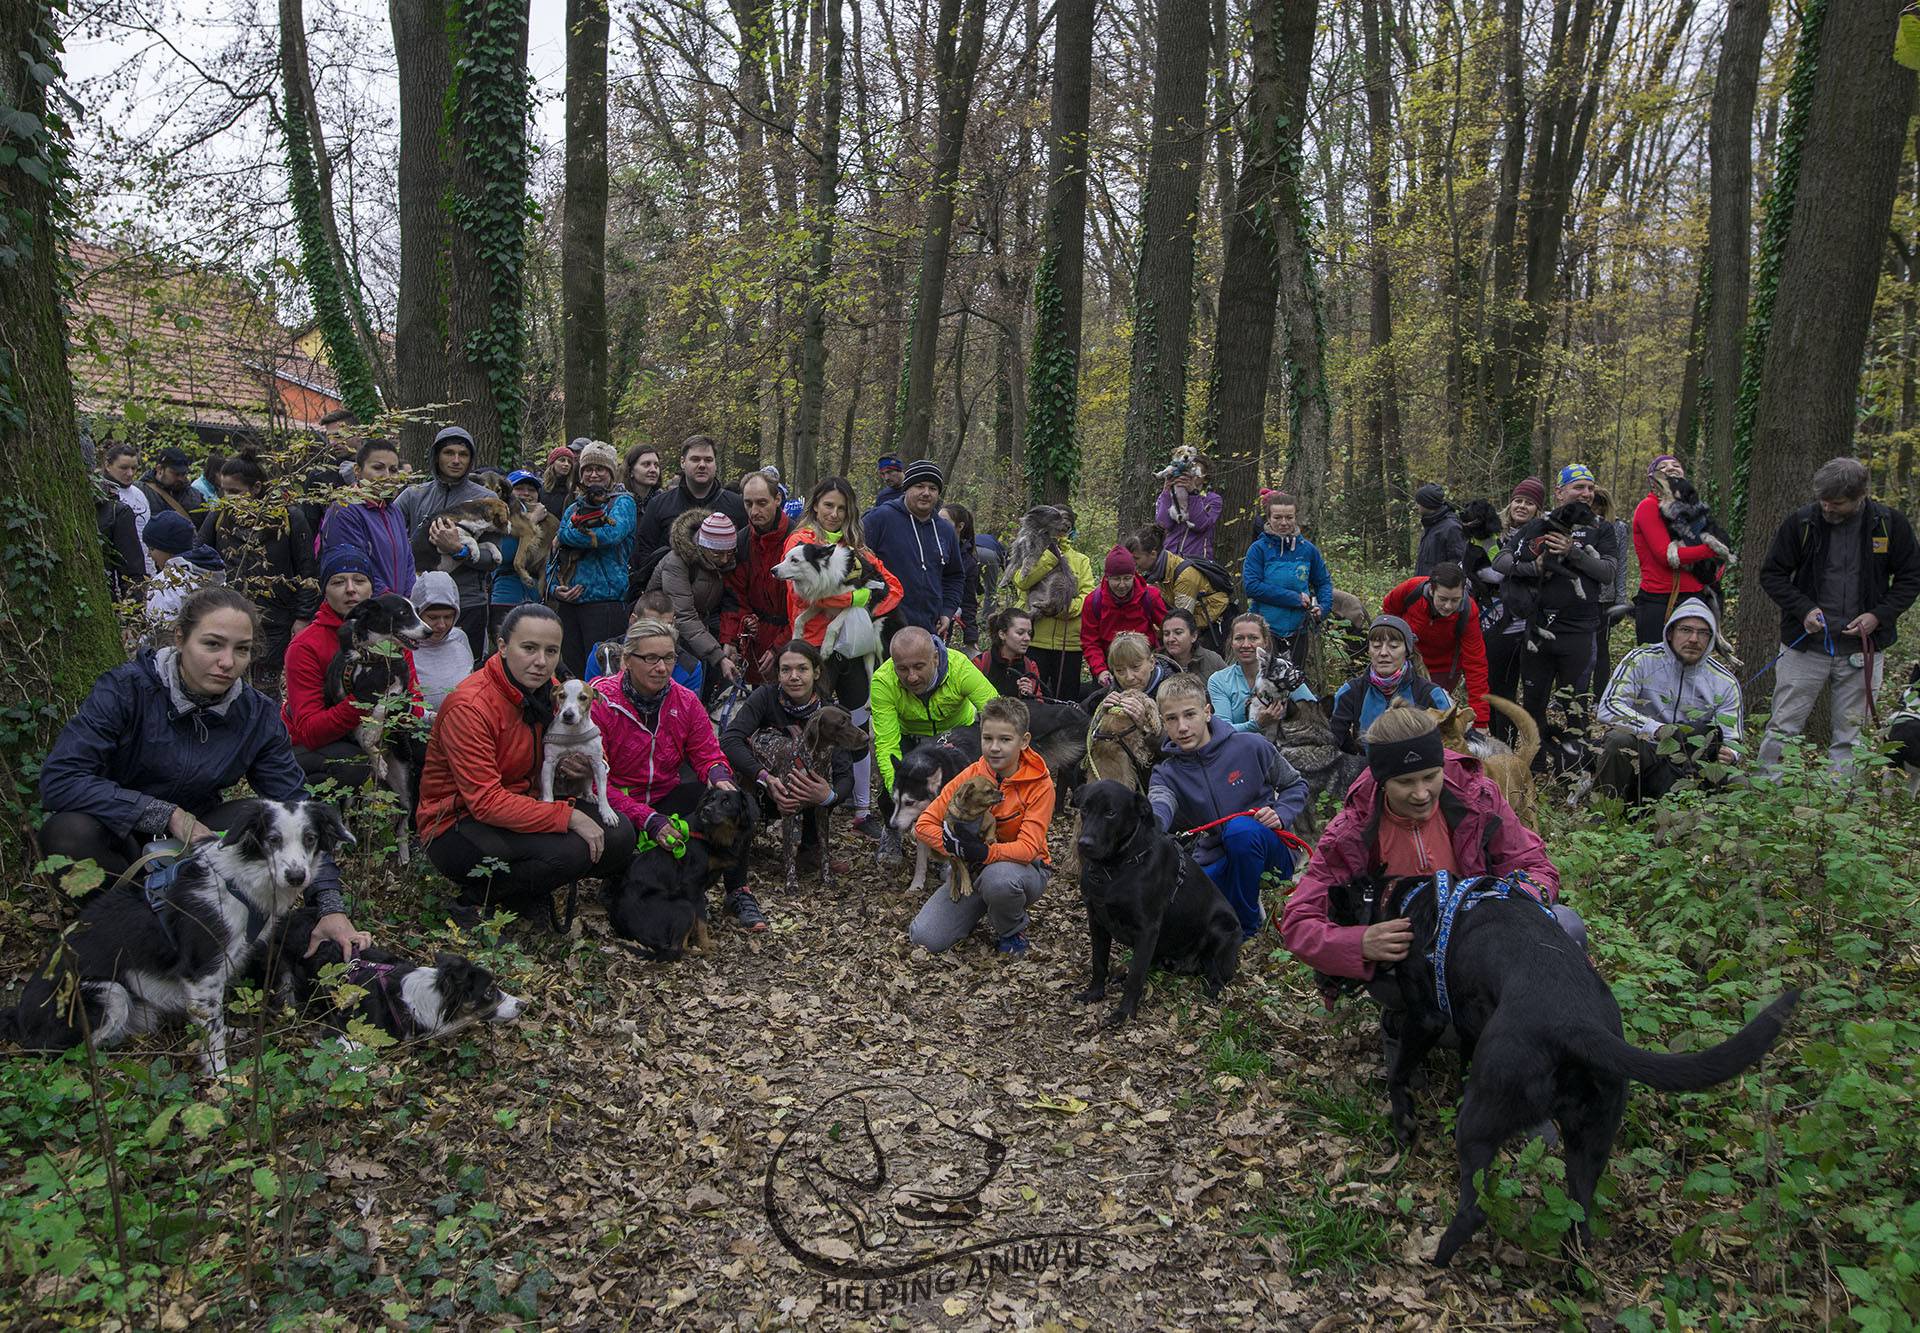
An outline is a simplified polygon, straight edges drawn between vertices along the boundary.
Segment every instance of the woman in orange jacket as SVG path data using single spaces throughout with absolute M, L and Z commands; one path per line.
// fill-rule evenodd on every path
M 852 548 L 885 580 L 887 590 L 876 599 L 868 588 L 830 598 L 817 605 L 828 614 L 809 616 L 800 636 L 819 649 L 834 615 L 850 605 L 864 607 L 876 623 L 893 610 L 903 598 L 901 581 L 863 543 L 854 491 L 848 481 L 832 476 L 817 483 L 810 495 L 807 508 L 786 539 L 783 555 L 799 544 L 842 545 Z M 870 686 L 863 663 L 830 657 L 826 663 L 825 688 L 830 698 L 849 711 L 866 706 Z M 789 583 L 787 593 L 790 624 L 795 624 L 807 607 Z

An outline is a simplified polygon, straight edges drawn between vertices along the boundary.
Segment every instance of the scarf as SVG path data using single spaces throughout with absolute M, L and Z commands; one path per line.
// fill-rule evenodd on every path
M 636 711 L 643 725 L 650 731 L 657 730 L 659 717 L 664 701 L 671 689 L 671 684 L 651 696 L 642 694 L 627 673 L 622 672 L 620 679 L 623 695 Z
M 783 713 L 789 722 L 797 724 L 804 723 L 812 718 L 824 704 L 822 698 L 817 692 L 802 704 L 794 704 L 785 693 L 776 687 L 776 693 Z
M 550 724 L 554 714 L 554 704 L 551 682 L 536 689 L 530 690 L 513 677 L 502 661 L 502 675 L 517 691 L 521 699 L 521 713 L 523 721 L 543 733 Z
M 1368 680 L 1371 686 L 1390 698 L 1408 678 L 1408 666 L 1403 666 L 1399 671 L 1390 676 L 1384 676 L 1373 670 L 1368 670 Z

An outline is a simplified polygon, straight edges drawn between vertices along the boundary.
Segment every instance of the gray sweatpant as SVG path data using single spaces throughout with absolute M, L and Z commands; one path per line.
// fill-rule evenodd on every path
M 934 953 L 943 952 L 967 937 L 985 916 L 995 941 L 1025 930 L 1028 924 L 1027 908 L 1042 896 L 1052 872 L 1044 865 L 1002 861 L 990 863 L 973 880 L 973 892 L 954 902 L 946 885 L 937 886 L 908 929 L 912 942 Z
M 1837 771 L 1849 770 L 1865 710 L 1868 688 L 1866 669 L 1852 664 L 1847 653 L 1831 657 L 1822 650 L 1789 649 L 1782 654 L 1778 663 L 1773 708 L 1758 756 L 1762 769 L 1776 766 L 1787 739 L 1801 735 L 1822 691 L 1832 684 L 1830 761 Z M 1872 661 L 1873 673 L 1872 689 L 1877 692 L 1884 673 L 1885 656 L 1876 654 Z

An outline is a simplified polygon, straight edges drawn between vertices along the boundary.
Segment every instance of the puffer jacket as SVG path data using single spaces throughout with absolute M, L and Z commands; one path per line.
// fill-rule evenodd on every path
M 903 733 L 927 738 L 974 722 L 979 709 L 998 696 L 994 686 L 961 650 L 951 649 L 935 638 L 937 673 L 932 690 L 924 697 L 912 694 L 900 682 L 893 660 L 886 660 L 872 677 L 870 702 L 874 768 L 886 790 L 891 790 L 894 764 L 900 756 Z
M 549 585 L 556 581 L 554 574 L 562 549 L 580 554 L 571 583 L 584 589 L 579 603 L 625 601 L 630 558 L 638 515 L 633 497 L 623 489 L 611 491 L 603 506 L 604 521 L 595 526 L 580 526 L 579 518 L 594 507 L 578 496 L 566 507 L 549 562 Z
M 1341 810 L 1322 832 L 1309 864 L 1286 903 L 1281 925 L 1282 942 L 1298 959 L 1320 972 L 1336 977 L 1371 979 L 1375 966 L 1362 957 L 1363 926 L 1336 926 L 1327 919 L 1330 887 L 1375 873 L 1378 867 L 1378 827 L 1385 807 L 1379 784 L 1370 771 L 1362 773 L 1349 790 Z M 1557 899 L 1560 879 L 1540 837 L 1522 823 L 1477 760 L 1449 752 L 1444 754 L 1444 786 L 1439 804 L 1460 876 L 1525 872 L 1551 903 Z
M 1304 537 L 1281 537 L 1263 530 L 1250 546 L 1243 565 L 1242 579 L 1252 610 L 1263 616 L 1276 634 L 1285 639 L 1297 632 L 1307 612 L 1301 598 L 1310 594 L 1324 612 L 1331 607 L 1333 585 L 1327 564 L 1315 545 Z
M 1239 732 L 1218 716 L 1210 721 L 1208 738 L 1196 751 L 1183 751 L 1170 740 L 1162 742 L 1162 757 L 1149 778 L 1148 798 L 1162 832 L 1196 827 L 1218 819 L 1264 807 L 1273 808 L 1284 824 L 1291 825 L 1305 809 L 1309 793 L 1304 780 L 1277 748 L 1262 734 Z M 1205 866 L 1219 859 L 1224 850 L 1218 828 L 1198 836 L 1192 852 L 1197 863 Z
M 727 588 L 727 575 L 715 569 L 701 558 L 696 539 L 699 527 L 711 511 L 697 508 L 684 511 L 672 521 L 669 553 L 655 566 L 648 589 L 664 591 L 672 602 L 680 647 L 695 654 L 708 669 L 717 669 L 724 653 L 718 630 L 720 619 L 732 600 Z
M 1099 580 L 1088 557 L 1072 547 L 1062 546 L 1062 551 L 1078 588 L 1078 593 L 1065 616 L 1034 618 L 1031 648 L 1065 653 L 1082 651 L 1081 634 L 1084 603 L 1097 587 Z M 1057 561 L 1052 551 L 1043 552 L 1024 575 L 1014 574 L 1013 583 L 1018 595 L 1008 602 L 1024 606 L 1026 594 L 1056 567 Z
M 953 791 L 960 782 L 976 776 L 987 776 L 999 784 L 1002 799 L 992 808 L 993 836 L 985 839 L 988 847 L 986 865 L 1003 861 L 1023 865 L 1048 863 L 1047 831 L 1054 811 L 1056 792 L 1052 774 L 1039 754 L 1030 747 L 1022 750 L 1013 775 L 1003 778 L 993 772 L 984 758 L 975 761 L 948 783 L 915 822 L 914 835 L 923 845 L 938 849 L 942 843 L 944 819 Z
M 1159 626 L 1166 616 L 1167 607 L 1159 589 L 1136 577 L 1130 596 L 1124 601 L 1115 598 L 1104 582 L 1085 599 L 1082 610 L 1081 645 L 1088 674 L 1096 679 L 1107 669 L 1106 654 L 1114 639 L 1123 632 L 1140 632 L 1147 637 L 1150 647 L 1157 648 L 1159 641 Z
M 1169 609 L 1184 609 L 1195 616 L 1197 631 L 1204 632 L 1225 614 L 1230 603 L 1230 594 L 1218 588 L 1189 558 L 1163 551 L 1150 570 L 1149 581 L 1160 589 Z
M 286 652 L 280 715 L 295 747 L 316 751 L 349 735 L 362 719 L 362 707 L 350 697 L 330 707 L 325 703 L 325 673 L 340 650 L 338 634 L 342 618 L 323 600 L 309 626 L 291 640 Z M 411 652 L 403 649 L 413 699 L 420 699 Z
M 1677 621 L 1690 618 L 1703 620 L 1718 633 L 1718 621 L 1711 608 L 1697 599 L 1682 600 L 1665 621 L 1661 643 L 1638 646 L 1621 659 L 1595 710 L 1601 721 L 1629 729 L 1651 740 L 1663 725 L 1680 722 L 1703 722 L 1718 725 L 1723 733 L 1723 750 L 1737 761 L 1744 713 L 1740 680 L 1710 655 L 1693 668 L 1684 665 L 1665 639 Z
M 1429 575 L 1437 564 L 1451 562 L 1465 566 L 1468 556 L 1468 540 L 1457 512 L 1451 504 L 1446 504 L 1434 512 L 1420 516 L 1423 529 L 1416 556 L 1416 575 Z
M 559 833 L 567 830 L 573 805 L 571 800 L 541 801 L 533 794 L 542 763 L 545 726 L 526 717 L 524 693 L 506 674 L 502 658 L 496 653 L 448 694 L 434 720 L 421 777 L 416 821 L 423 843 L 428 843 L 464 818 L 509 831 L 527 833 Z
M 657 720 L 657 729 L 649 730 L 625 695 L 620 674 L 614 674 L 590 682 L 596 696 L 590 714 L 600 731 L 609 769 L 608 803 L 640 829 L 655 814 L 655 805 L 678 785 L 683 761 L 707 783 L 734 779 L 710 720 L 697 695 L 670 680 Z

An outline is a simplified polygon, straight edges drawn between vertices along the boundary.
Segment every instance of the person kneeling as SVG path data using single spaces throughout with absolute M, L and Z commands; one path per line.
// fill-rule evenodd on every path
M 1025 703 L 1009 698 L 995 698 L 981 707 L 981 757 L 950 781 L 914 824 L 914 835 L 924 844 L 964 863 L 973 877 L 973 891 L 956 901 L 945 884 L 936 888 L 909 927 L 911 941 L 935 953 L 946 951 L 970 934 L 982 918 L 987 917 L 1000 953 L 1017 956 L 1027 953 L 1028 908 L 1041 896 L 1052 874 L 1046 839 L 1055 804 L 1054 781 L 1043 759 L 1031 748 L 1030 715 Z M 983 775 L 1000 784 L 1001 796 L 979 833 L 944 826 L 949 805 L 958 786 Z
M 1266 921 L 1259 894 L 1262 880 L 1269 872 L 1288 879 L 1295 868 L 1291 852 L 1278 832 L 1300 816 L 1308 800 L 1307 784 L 1273 744 L 1257 732 L 1240 732 L 1213 714 L 1206 682 L 1195 673 L 1182 673 L 1163 684 L 1156 695 L 1166 736 L 1162 760 L 1154 767 L 1147 792 L 1159 826 L 1165 832 L 1225 822 L 1200 834 L 1193 846 L 1194 859 L 1221 890 L 1239 918 L 1244 936 L 1250 939 Z
M 1683 779 L 1693 778 L 1710 787 L 1724 784 L 1738 760 L 1743 718 L 1742 690 L 1738 679 L 1710 655 L 1718 625 L 1711 606 L 1691 598 L 1680 603 L 1666 619 L 1661 643 L 1638 646 L 1624 657 L 1608 683 L 1596 712 L 1610 727 L 1595 768 L 1594 786 L 1631 804 L 1662 797 Z

